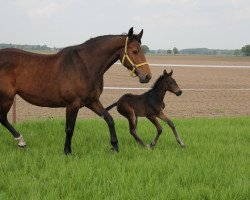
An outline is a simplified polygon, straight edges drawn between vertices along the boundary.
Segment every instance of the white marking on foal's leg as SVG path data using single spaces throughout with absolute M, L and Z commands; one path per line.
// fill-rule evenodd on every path
M 177 141 L 180 145 L 181 147 L 185 147 L 185 145 L 181 139 L 179 138 L 178 137 Z
M 26 142 L 24 140 L 22 135 L 20 135 L 20 137 L 14 139 L 17 141 L 18 141 L 18 146 L 21 147 L 26 147 Z

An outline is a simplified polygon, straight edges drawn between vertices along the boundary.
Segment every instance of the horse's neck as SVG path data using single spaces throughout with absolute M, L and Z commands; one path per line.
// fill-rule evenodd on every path
M 167 91 L 164 85 L 162 84 L 164 83 L 161 83 L 154 88 L 153 89 L 155 94 L 154 96 L 158 101 L 163 102 L 166 92 Z
M 103 39 L 105 40 L 103 41 L 98 41 L 95 43 L 91 44 L 92 48 L 90 46 L 90 49 L 86 48 L 81 51 L 79 53 L 81 57 L 86 65 L 89 75 L 93 77 L 101 78 L 106 71 L 119 59 L 120 53 L 119 53 L 122 47 L 124 47 L 125 43 L 125 36 L 110 36 L 110 38 Z

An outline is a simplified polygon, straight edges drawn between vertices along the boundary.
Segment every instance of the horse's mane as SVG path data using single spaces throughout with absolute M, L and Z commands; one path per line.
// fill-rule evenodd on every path
M 92 38 L 91 38 L 87 40 L 83 43 L 78 45 L 69 46 L 61 49 L 60 52 L 62 51 L 69 50 L 77 49 L 82 47 L 86 45 L 91 45 L 93 43 L 97 42 L 101 40 L 109 39 L 110 37 L 121 36 L 127 36 L 127 33 L 123 33 L 119 35 L 105 35 L 99 36 Z M 142 41 L 138 41 L 136 35 L 133 35 L 133 39 L 137 40 L 140 44 L 141 42 Z

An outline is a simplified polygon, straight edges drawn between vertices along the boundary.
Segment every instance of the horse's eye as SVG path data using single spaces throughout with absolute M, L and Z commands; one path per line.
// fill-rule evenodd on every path
M 138 54 L 138 51 L 137 50 L 133 50 L 133 54 Z

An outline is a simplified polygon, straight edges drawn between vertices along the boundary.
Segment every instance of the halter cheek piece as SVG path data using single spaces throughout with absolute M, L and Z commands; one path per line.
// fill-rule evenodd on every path
M 134 77 L 136 76 L 134 72 L 135 72 L 136 68 L 138 68 L 144 65 L 149 64 L 147 62 L 136 64 L 131 60 L 127 52 L 128 41 L 128 37 L 126 38 L 125 47 L 124 54 L 122 59 L 122 63 L 125 67 L 124 62 L 127 57 L 128 62 L 132 65 L 133 69 L 131 71 L 131 76 Z

